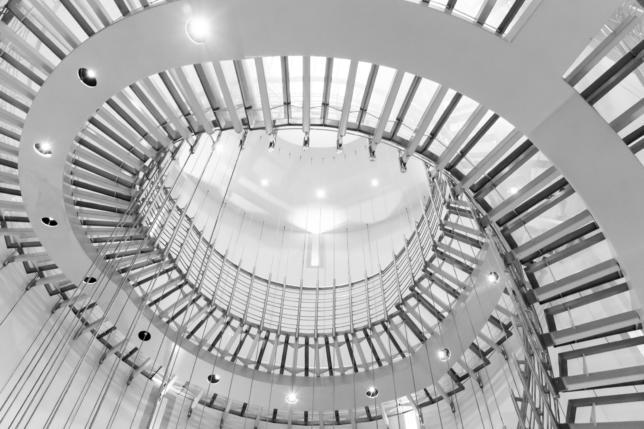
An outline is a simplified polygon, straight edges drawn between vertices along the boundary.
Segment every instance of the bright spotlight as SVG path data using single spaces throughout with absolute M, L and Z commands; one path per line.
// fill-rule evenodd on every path
M 316 198 L 320 199 L 324 199 L 326 197 L 326 193 L 325 189 L 320 188 L 316 190 L 315 193 Z
M 285 402 L 290 405 L 296 404 L 298 402 L 298 398 L 295 392 L 290 392 L 286 395 L 285 400 Z
M 269 182 L 268 179 L 264 178 L 262 179 L 261 179 L 260 183 L 262 187 L 267 187 L 269 186 Z
M 372 188 L 373 187 L 378 187 L 379 185 L 379 180 L 376 178 L 372 178 L 370 183 L 371 183 Z
M 447 348 L 441 348 L 443 349 L 439 349 L 437 353 L 438 355 L 439 360 L 444 361 L 446 361 L 450 359 L 451 355 L 451 351 Z
M 494 283 L 498 282 L 499 278 L 499 274 L 497 272 L 493 271 L 491 272 L 489 272 L 486 277 L 487 277 L 488 282 L 493 283 Z
M 36 152 L 40 155 L 44 157 L 51 157 L 53 152 L 52 144 L 46 141 L 42 141 L 44 142 L 39 142 L 34 145 L 34 148 Z
M 188 20 L 186 24 L 186 33 L 191 41 L 197 44 L 201 44 L 205 43 L 208 38 L 210 34 L 210 26 L 208 20 L 202 17 L 193 17 Z
M 378 389 L 374 386 L 370 386 L 367 390 L 366 392 L 366 396 L 369 398 L 375 398 L 377 397 L 379 393 Z

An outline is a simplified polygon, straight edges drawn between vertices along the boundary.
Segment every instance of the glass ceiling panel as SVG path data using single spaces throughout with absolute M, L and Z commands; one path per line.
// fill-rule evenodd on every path
M 520 228 L 512 233 L 513 238 L 519 246 L 537 236 L 548 231 L 565 221 L 585 210 L 585 206 L 578 194 L 573 194 L 566 198 L 534 219 L 525 224 Z
M 390 133 L 394 124 L 398 114 L 405 100 L 412 83 L 415 76 L 409 73 L 404 73 L 401 85 L 395 99 L 391 113 L 386 125 L 385 130 L 386 133 Z
M 288 61 L 289 87 L 291 100 L 291 122 L 302 123 L 303 92 L 303 57 L 299 56 L 289 56 Z
M 609 245 L 605 240 L 580 252 L 573 254 L 561 261 L 556 262 L 534 273 L 539 284 L 546 284 L 576 273 L 582 270 L 596 265 L 612 258 L 612 254 Z
M 480 105 L 470 98 L 463 95 L 456 107 L 439 133 L 435 144 L 431 146 L 430 150 L 437 155 L 441 155 L 444 149 L 458 133 L 478 106 Z
M 251 107 L 248 111 L 249 116 L 251 119 L 251 126 L 258 126 L 258 122 L 264 124 L 264 121 L 259 90 L 257 72 L 254 59 L 245 59 L 241 61 L 246 81 L 246 88 L 248 92 L 246 101 L 247 107 Z
M 77 22 L 72 17 L 67 10 L 66 10 L 61 2 L 53 0 L 45 0 L 48 9 L 61 19 L 66 30 L 70 31 L 76 39 L 80 40 L 81 42 L 86 40 L 88 37 Z M 38 0 L 30 0 L 35 7 Z
M 539 152 L 533 156 L 501 183 L 495 187 L 495 192 L 491 192 L 486 198 L 491 207 L 495 207 L 509 197 L 517 193 L 520 189 L 547 169 L 553 166 L 543 153 Z
M 428 104 L 434 95 L 439 86 L 437 83 L 427 79 L 422 79 L 405 117 L 403 124 L 400 128 L 398 135 L 405 139 L 409 139 L 414 133 L 426 109 Z
M 444 0 L 406 0 L 441 12 L 450 14 L 456 18 L 471 22 L 475 22 L 488 31 L 494 32 L 498 32 L 498 28 L 509 13 L 513 13 L 503 34 L 507 34 L 535 0 L 459 0 L 452 2 Z M 513 11 L 512 8 L 515 4 L 519 6 L 518 10 Z M 447 8 L 451 2 L 451 9 Z M 492 8 L 491 12 L 488 8 Z
M 466 174 L 470 172 L 475 164 L 476 165 L 486 157 L 508 134 L 514 130 L 513 126 L 503 118 L 499 117 L 494 124 L 473 147 L 461 162 L 457 164 L 457 168 L 461 173 Z
M 363 62 L 359 62 L 357 69 L 355 85 L 351 101 L 350 115 L 348 121 L 353 124 L 357 123 L 357 119 L 360 109 L 360 107 L 365 89 L 372 66 L 372 64 Z
M 644 163 L 644 142 L 641 128 L 644 123 L 644 67 L 640 64 L 644 38 L 642 31 L 644 23 L 644 8 L 640 2 L 631 0 L 623 3 L 573 63 L 564 76 L 574 87 L 598 112 L 619 135 L 639 160 Z
M 336 58 L 334 60 L 332 77 L 329 101 L 329 106 L 328 119 L 333 120 L 340 120 L 342 107 L 346 90 L 348 75 L 351 61 L 347 59 L 342 59 Z
M 240 88 L 233 61 L 229 60 L 220 62 L 225 78 L 226 83 L 230 92 L 235 109 L 240 120 L 246 117 L 245 107 Z
M 311 119 L 312 123 L 322 123 L 322 108 L 327 59 L 324 57 L 314 56 L 310 58 L 311 63 L 310 67 L 311 77 L 310 87 L 311 93 Z M 333 64 L 333 68 L 337 67 L 334 60 Z
M 470 20 L 474 20 L 478 15 L 480 10 L 483 5 L 487 0 L 459 0 L 456 4 L 455 9 L 459 12 L 465 17 L 470 17 Z
M 501 23 L 510 10 L 510 9 L 516 0 L 498 0 L 495 5 L 485 23 L 487 27 L 488 26 L 495 29 L 498 28 Z
M 456 93 L 453 89 L 448 89 L 445 95 L 440 103 L 436 114 L 432 118 L 426 132 L 425 131 L 425 136 L 428 136 L 431 131 L 436 124 Z M 423 138 L 419 143 L 421 146 L 424 142 Z
M 272 116 L 274 120 L 281 120 L 285 118 L 285 115 L 283 107 L 283 90 L 281 64 L 281 58 L 277 56 L 271 57 L 264 57 L 263 62 L 265 73 L 268 93 L 271 109 Z
M 396 71 L 389 67 L 379 66 L 368 107 L 367 105 L 367 114 L 364 119 L 362 124 L 371 127 L 375 127 L 380 116 Z
M 207 96 L 205 95 L 205 91 L 203 91 L 201 83 L 193 66 L 182 66 L 181 70 L 187 81 L 189 86 L 188 90 L 192 92 L 195 96 L 199 105 L 207 118 L 211 119 L 215 117 L 211 109 L 209 108 L 209 104 Z
M 151 84 L 151 90 L 157 94 L 161 98 L 155 103 L 158 107 L 162 103 L 170 112 L 173 117 L 178 118 L 182 118 L 182 113 L 165 86 L 161 79 L 158 75 L 154 75 L 147 78 Z

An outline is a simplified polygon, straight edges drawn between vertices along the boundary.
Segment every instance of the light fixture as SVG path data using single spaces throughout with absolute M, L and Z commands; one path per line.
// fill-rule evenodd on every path
M 267 187 L 269 186 L 269 182 L 268 179 L 264 178 L 263 177 L 260 181 L 261 186 L 263 187 Z
M 44 141 L 46 142 L 38 142 L 34 144 L 34 148 L 36 152 L 40 155 L 44 157 L 51 157 L 53 153 L 53 149 L 51 143 Z
M 297 403 L 298 402 L 298 398 L 295 392 L 292 391 L 288 393 L 285 398 L 285 402 L 290 405 L 293 405 Z
M 316 189 L 315 194 L 316 198 L 320 199 L 324 199 L 326 197 L 326 193 L 325 189 L 321 188 L 317 188 L 319 189 Z
M 518 192 L 518 188 L 514 186 L 512 187 L 510 187 L 509 190 L 510 195 L 513 195 L 517 193 Z
M 97 74 L 95 70 L 88 68 L 82 67 L 78 69 L 78 76 L 82 83 L 89 87 L 95 87 L 97 84 Z
M 401 152 L 399 156 L 399 165 L 401 173 L 405 173 L 407 170 L 407 164 L 409 157 L 406 153 L 402 152 Z
M 376 398 L 379 394 L 379 390 L 374 386 L 370 386 L 365 393 L 368 398 Z
M 219 382 L 221 379 L 221 377 L 217 374 L 209 374 L 207 378 L 209 382 L 214 384 Z
M 370 182 L 371 186 L 374 187 L 378 187 L 379 185 L 379 180 L 376 178 L 372 178 Z
M 439 360 L 443 361 L 444 362 L 449 360 L 451 356 L 451 351 L 447 348 L 441 348 L 443 349 L 439 349 L 437 353 L 438 355 Z
M 337 154 L 341 154 L 343 151 L 343 138 L 342 136 L 338 136 L 337 138 L 336 145 L 336 152 Z
M 142 330 L 138 332 L 138 337 L 141 341 L 145 342 L 150 340 L 151 338 L 151 333 L 145 330 Z
M 203 17 L 191 17 L 186 23 L 186 33 L 188 37 L 193 43 L 198 44 L 202 44 L 206 42 L 210 34 L 210 26 L 208 20 Z
M 42 223 L 48 226 L 53 227 L 57 226 L 58 224 L 58 222 L 54 219 L 50 217 L 42 217 L 41 219 Z
M 304 135 L 303 142 L 303 147 L 305 150 L 309 148 L 310 144 L 310 137 L 308 132 L 307 131 Z
M 370 138 L 368 148 L 369 153 L 369 157 L 370 161 L 375 161 L 376 157 L 375 148 L 375 146 L 371 140 Z
M 493 271 L 490 272 L 486 275 L 488 282 L 492 283 L 496 283 L 499 279 L 499 275 L 497 272 Z

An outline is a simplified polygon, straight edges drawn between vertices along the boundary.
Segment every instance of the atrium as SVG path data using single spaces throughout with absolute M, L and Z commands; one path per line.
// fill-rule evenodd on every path
M 279 429 L 299 426 L 375 429 L 644 429 L 644 58 L 644 0 L 0 0 L 0 234 L 0 428 L 162 428 Z

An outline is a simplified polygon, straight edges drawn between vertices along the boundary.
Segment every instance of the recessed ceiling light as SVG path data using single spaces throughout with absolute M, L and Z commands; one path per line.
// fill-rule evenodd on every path
M 44 141 L 46 142 L 38 142 L 34 144 L 34 148 L 36 152 L 40 155 L 44 157 L 51 157 L 53 153 L 53 149 L 51 143 Z
M 370 183 L 371 183 L 372 188 L 373 187 L 378 187 L 379 185 L 379 180 L 376 178 L 372 178 Z
M 53 227 L 57 226 L 58 224 L 58 222 L 54 219 L 50 217 L 42 217 L 41 219 L 42 223 L 48 226 Z
M 513 186 L 514 187 L 510 187 L 509 190 L 510 195 L 513 195 L 517 193 L 518 192 L 518 188 Z
M 151 338 L 151 333 L 145 330 L 141 330 L 140 332 L 139 330 L 138 337 L 139 339 L 144 342 L 149 341 Z
M 83 67 L 78 69 L 78 76 L 82 83 L 89 87 L 95 87 L 97 84 L 97 72 L 93 69 Z
M 262 187 L 267 187 L 269 186 L 269 182 L 268 179 L 264 178 L 262 179 L 261 179 L 260 183 Z
M 370 386 L 365 393 L 367 397 L 371 398 L 375 398 L 377 397 L 379 393 L 378 389 L 374 386 Z
M 326 191 L 327 190 L 320 188 L 316 190 L 315 193 L 316 198 L 320 199 L 324 199 L 326 196 Z
M 207 378 L 210 383 L 218 383 L 221 379 L 221 377 L 217 374 L 209 374 Z
M 439 360 L 444 361 L 446 361 L 450 359 L 451 355 L 451 351 L 447 348 L 441 348 L 443 349 L 439 349 L 437 353 L 438 355 Z
M 488 282 L 492 283 L 496 283 L 499 279 L 499 275 L 497 272 L 493 271 L 491 272 L 489 272 L 486 277 L 487 277 Z
M 290 392 L 286 395 L 285 400 L 285 402 L 290 405 L 296 404 L 298 402 L 298 398 L 295 392 Z
M 186 23 L 186 33 L 189 39 L 194 43 L 198 44 L 202 44 L 206 42 L 210 33 L 210 26 L 208 20 L 202 17 L 194 17 L 189 19 Z

